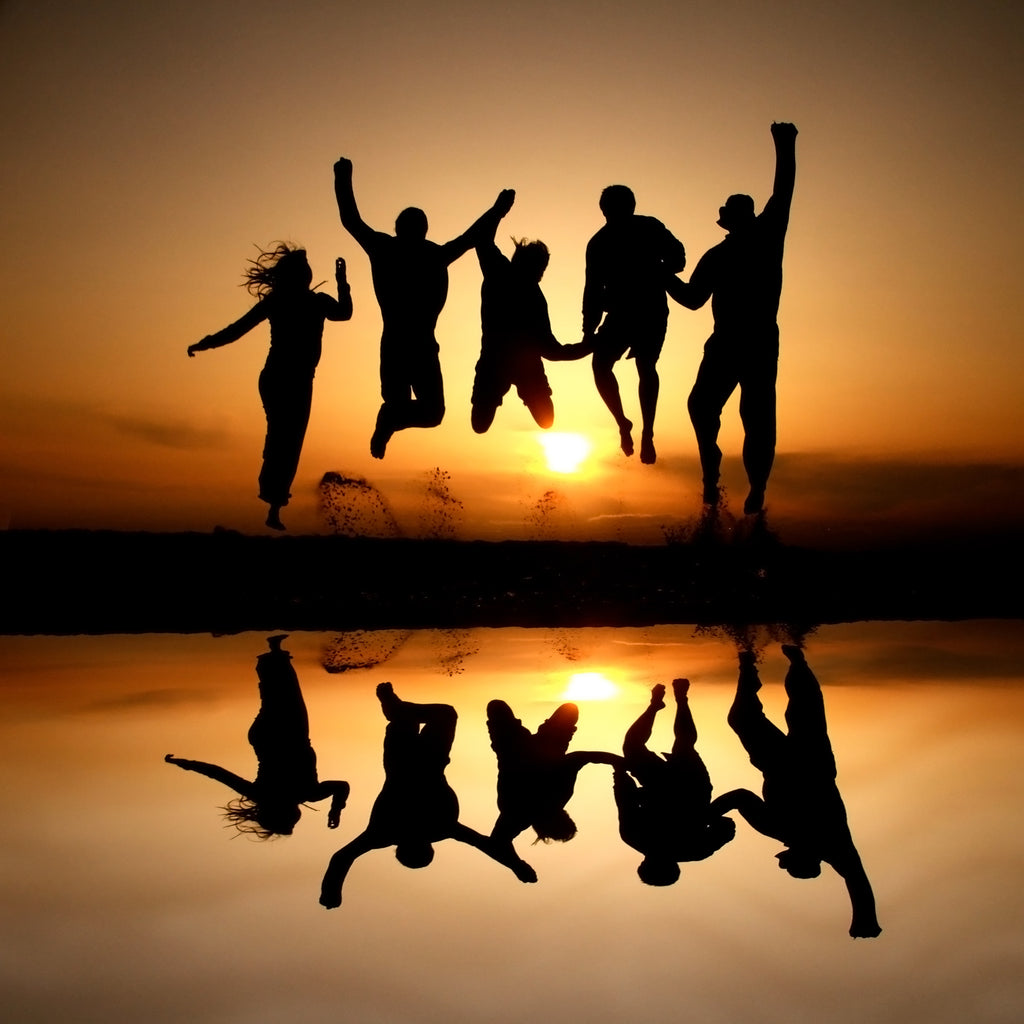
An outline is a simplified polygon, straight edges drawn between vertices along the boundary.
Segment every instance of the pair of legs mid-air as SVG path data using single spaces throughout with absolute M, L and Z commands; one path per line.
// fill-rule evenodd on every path
M 625 416 L 618 383 L 614 373 L 614 366 L 631 348 L 630 357 L 635 361 L 638 377 L 638 394 L 642 421 L 640 451 L 641 463 L 655 464 L 654 425 L 660 387 L 657 364 L 665 334 L 667 323 L 660 322 L 624 328 L 615 318 L 608 326 L 608 317 L 598 332 L 592 362 L 595 384 L 602 399 L 614 418 L 620 434 L 620 447 L 625 455 L 630 456 L 635 452 L 632 434 L 633 423 Z
M 539 356 L 535 358 L 538 366 L 521 367 L 512 371 L 489 363 L 482 359 L 478 361 L 471 400 L 471 424 L 474 431 L 479 434 L 485 433 L 492 424 L 498 408 L 502 405 L 504 397 L 514 385 L 520 398 L 540 428 L 549 429 L 554 421 L 554 410 L 551 390 Z
M 719 479 L 722 453 L 718 443 L 722 410 L 736 388 L 740 388 L 739 410 L 744 432 L 742 457 L 749 484 L 749 492 L 744 504 L 744 514 L 753 515 L 763 510 L 766 487 L 773 463 L 776 443 L 776 386 L 778 351 L 777 328 L 773 338 L 764 339 L 764 344 L 750 347 L 714 336 L 706 343 L 703 358 L 687 404 L 697 441 L 703 480 L 703 502 L 713 506 L 720 502 Z
M 445 411 L 443 382 L 436 341 L 432 337 L 414 346 L 395 346 L 382 339 L 380 368 L 382 404 L 379 410 L 370 444 L 371 455 L 377 459 L 383 459 L 389 442 L 396 432 L 413 427 L 428 428 L 437 426 L 442 422 Z

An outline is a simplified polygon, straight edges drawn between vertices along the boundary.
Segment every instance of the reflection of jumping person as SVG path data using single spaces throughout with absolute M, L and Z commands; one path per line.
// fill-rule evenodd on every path
M 660 756 L 647 749 L 657 712 L 665 706 L 663 684 L 653 687 L 649 705 L 627 732 L 623 745 L 624 767 L 617 767 L 614 774 L 614 794 L 618 809 L 620 833 L 622 840 L 645 856 L 636 873 L 649 885 L 671 885 L 680 875 L 679 862 L 705 859 L 729 842 L 735 834 L 735 824 L 712 808 L 711 798 L 712 786 L 707 768 L 695 748 L 697 734 L 688 703 L 688 680 L 678 679 L 672 682 L 677 707 L 674 725 L 674 743 L 671 752 Z
M 740 389 L 740 415 L 744 430 L 743 460 L 750 486 L 743 510 L 749 515 L 761 511 L 774 456 L 776 439 L 776 385 L 779 339 L 777 317 L 782 285 L 783 250 L 795 180 L 795 140 L 798 130 L 790 123 L 772 123 L 771 130 L 777 155 L 773 192 L 760 215 L 755 216 L 753 199 L 747 195 L 731 195 L 720 209 L 718 224 L 728 232 L 726 238 L 700 258 L 688 284 L 673 277 L 668 280 L 668 295 L 689 309 L 698 309 L 711 297 L 714 325 L 687 405 L 696 435 L 702 469 L 704 503 L 714 505 L 720 500 L 718 484 L 722 454 L 717 442 L 724 405 L 738 385 Z
M 493 838 L 510 842 L 531 825 L 540 840 L 569 841 L 576 833 L 576 826 L 565 808 L 573 794 L 578 774 L 584 765 L 592 763 L 615 764 L 622 760 L 618 756 L 603 752 L 583 751 L 566 752 L 576 728 L 579 708 L 573 703 L 562 704 L 533 734 L 515 717 L 507 702 L 492 699 L 487 706 L 487 727 L 498 764 L 497 795 L 499 815 L 491 834 Z
M 539 284 L 549 260 L 548 248 L 540 241 L 517 241 L 511 259 L 503 255 L 493 240 L 499 217 L 492 216 L 482 225 L 475 245 L 483 277 L 481 297 L 482 344 L 473 384 L 471 421 L 475 433 L 487 432 L 504 396 L 513 385 L 539 426 L 546 429 L 553 425 L 554 413 L 551 391 L 541 360 L 577 360 L 593 351 L 591 344 L 560 345 L 553 336 L 546 301 Z
M 850 833 L 845 808 L 836 783 L 836 766 L 829 738 L 821 689 L 798 647 L 784 645 L 782 649 L 791 664 L 784 683 L 789 701 L 785 713 L 788 735 L 766 718 L 758 693 L 761 685 L 753 653 L 741 653 L 736 696 L 728 718 L 754 765 L 763 775 L 762 799 L 742 788 L 717 797 L 714 805 L 723 812 L 736 808 L 754 829 L 785 844 L 786 849 L 776 855 L 780 867 L 796 878 L 818 877 L 822 860 L 831 865 L 843 879 L 849 892 L 852 908 L 851 937 L 873 937 L 880 934 L 873 892 Z
M 335 190 L 342 224 L 369 256 L 374 289 L 383 319 L 380 355 L 381 405 L 370 444 L 371 456 L 381 459 L 394 432 L 413 427 L 434 427 L 441 423 L 445 411 L 442 378 L 434 329 L 448 293 L 448 266 L 474 246 L 480 220 L 459 237 L 441 245 L 426 239 L 428 224 L 425 213 L 417 208 L 407 208 L 397 216 L 394 236 L 371 229 L 359 215 L 352 186 L 352 161 L 344 157 L 335 162 Z M 503 216 L 511 206 L 515 193 L 506 190 L 501 193 L 489 214 Z
M 516 855 L 510 843 L 501 844 L 459 823 L 459 800 L 444 776 L 454 738 L 457 719 L 454 707 L 442 704 L 414 704 L 397 698 L 390 683 L 380 683 L 376 692 L 387 722 L 384 743 L 385 782 L 373 806 L 366 830 L 333 855 L 323 879 L 320 902 L 329 909 L 341 905 L 343 883 L 355 859 L 372 850 L 395 846 L 395 854 L 400 863 L 411 868 L 426 867 L 434 859 L 433 843 L 451 838 L 475 847 L 511 869 L 522 882 L 536 882 L 536 872 Z
M 257 776 L 250 782 L 216 765 L 166 755 L 165 761 L 216 780 L 240 794 L 241 798 L 228 805 L 226 817 L 242 831 L 250 831 L 264 839 L 272 835 L 291 835 L 301 815 L 301 804 L 332 798 L 327 823 L 329 828 L 337 828 L 349 794 L 349 783 L 340 781 L 318 781 L 316 755 L 310 743 L 308 715 L 290 653 L 280 648 L 285 635 L 268 637 L 269 651 L 259 655 L 256 666 L 261 700 L 260 709 L 249 730 L 248 737 L 258 760 Z
M 259 379 L 259 390 L 268 422 L 259 481 L 259 497 L 271 506 L 265 524 L 277 530 L 286 529 L 280 519 L 280 509 L 289 503 L 290 488 L 296 472 L 310 414 L 314 373 L 320 359 L 324 320 L 344 321 L 352 317 L 352 303 L 343 259 L 336 259 L 337 302 L 327 294 L 310 290 L 312 274 L 305 251 L 280 242 L 272 251 L 262 252 L 245 273 L 248 291 L 259 298 L 257 304 L 236 322 L 188 347 L 188 354 L 233 343 L 264 320 L 269 320 L 271 329 L 270 351 Z
M 592 366 L 596 387 L 618 426 L 622 451 L 628 456 L 633 454 L 632 423 L 625 415 L 613 366 L 626 352 L 635 362 L 639 380 L 639 397 L 642 419 L 640 460 L 649 465 L 655 463 L 654 425 L 659 389 L 659 379 L 656 367 L 667 329 L 668 308 L 665 296 L 665 278 L 681 271 L 685 265 L 685 247 L 657 219 L 636 214 L 633 191 L 623 185 L 612 185 L 603 190 L 599 204 L 607 223 L 591 238 L 586 251 L 586 280 L 583 299 L 583 336 L 596 334 Z

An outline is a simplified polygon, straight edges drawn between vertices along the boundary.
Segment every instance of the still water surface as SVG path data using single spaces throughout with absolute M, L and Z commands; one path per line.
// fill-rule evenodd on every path
M 498 1021 L 1015 1022 L 1024 1017 L 1024 775 L 1024 639 L 1019 622 L 856 623 L 820 628 L 806 639 L 806 657 L 822 686 L 830 736 L 852 834 L 876 897 L 880 937 L 850 939 L 850 901 L 841 879 L 826 865 L 818 879 L 794 879 L 776 867 L 780 843 L 756 832 L 736 813 L 737 837 L 708 859 L 685 864 L 675 885 L 652 888 L 636 877 L 640 855 L 620 839 L 609 765 L 584 766 L 568 809 L 579 830 L 570 842 L 539 843 L 528 828 L 514 843 L 539 878 L 529 885 L 473 845 L 441 841 L 431 866 L 411 871 L 386 848 L 365 853 L 352 865 L 338 910 L 319 907 L 320 881 L 331 855 L 361 832 L 381 787 L 384 720 L 374 688 L 385 679 L 405 701 L 452 704 L 459 718 L 446 778 L 458 796 L 462 824 L 487 835 L 496 821 L 496 764 L 485 724 L 488 700 L 503 699 L 531 731 L 569 698 L 581 709 L 570 750 L 621 752 L 624 732 L 646 706 L 652 684 L 687 676 L 698 746 L 717 794 L 741 787 L 759 794 L 762 780 L 726 719 L 738 682 L 736 649 L 726 635 L 682 626 L 633 629 L 423 631 L 350 634 L 296 633 L 284 640 L 304 696 L 320 780 L 345 780 L 351 791 L 337 830 L 327 829 L 330 795 L 303 808 L 292 835 L 262 842 L 227 825 L 220 809 L 235 795 L 224 781 L 165 763 L 167 753 L 213 765 L 251 783 L 258 765 L 247 734 L 260 705 L 255 662 L 268 648 L 265 634 L 0 638 L 4 833 L 2 976 L 6 1020 L 20 1022 Z M 786 658 L 764 634 L 760 694 L 768 717 L 784 726 Z M 653 750 L 670 749 L 672 695 L 654 727 Z

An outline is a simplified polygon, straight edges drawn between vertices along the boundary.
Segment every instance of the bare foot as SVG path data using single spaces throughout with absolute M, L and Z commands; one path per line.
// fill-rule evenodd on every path
M 652 436 L 642 435 L 640 451 L 640 459 L 643 464 L 650 465 L 655 464 L 657 456 Z
M 265 522 L 267 526 L 276 530 L 283 531 L 287 529 L 280 518 L 280 506 L 271 505 Z
M 393 435 L 392 431 L 378 426 L 371 437 L 370 444 L 370 448 L 371 456 L 376 459 L 384 459 L 388 443 Z
M 677 679 L 673 680 L 673 691 L 677 702 L 682 699 L 686 699 L 690 684 L 689 679 Z
M 752 487 L 744 503 L 744 515 L 753 515 L 763 511 L 764 505 L 765 492 L 764 488 L 754 488 Z
M 793 645 L 787 645 L 783 644 L 781 649 L 783 653 L 791 663 L 801 663 L 805 661 L 805 656 L 803 651 L 800 647 Z
M 664 697 L 666 688 L 663 684 L 657 684 L 651 689 L 650 707 L 658 710 L 665 707 Z
M 714 483 L 704 483 L 703 488 L 702 501 L 704 505 L 717 506 L 721 501 L 721 491 L 716 480 Z
M 630 420 L 625 420 L 619 425 L 620 439 L 620 445 L 621 449 L 626 456 L 632 456 L 634 452 L 634 446 L 631 434 L 633 424 Z

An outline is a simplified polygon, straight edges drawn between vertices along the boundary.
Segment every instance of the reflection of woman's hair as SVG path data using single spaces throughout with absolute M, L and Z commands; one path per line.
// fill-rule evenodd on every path
M 552 811 L 542 816 L 538 816 L 531 822 L 537 837 L 536 842 L 552 843 L 552 841 L 565 842 L 570 840 L 576 835 L 577 827 L 573 820 L 563 807 Z
M 301 809 L 298 805 L 289 803 L 266 803 L 258 804 L 247 797 L 238 797 L 223 807 L 224 815 L 230 826 L 235 828 L 240 834 L 248 834 L 260 840 L 265 840 L 284 835 L 291 835 L 301 815 Z
M 253 295 L 261 299 L 266 297 L 285 280 L 294 276 L 301 268 L 308 267 L 305 250 L 287 242 L 278 242 L 273 249 L 261 252 L 257 258 L 251 261 L 244 274 L 246 288 Z

